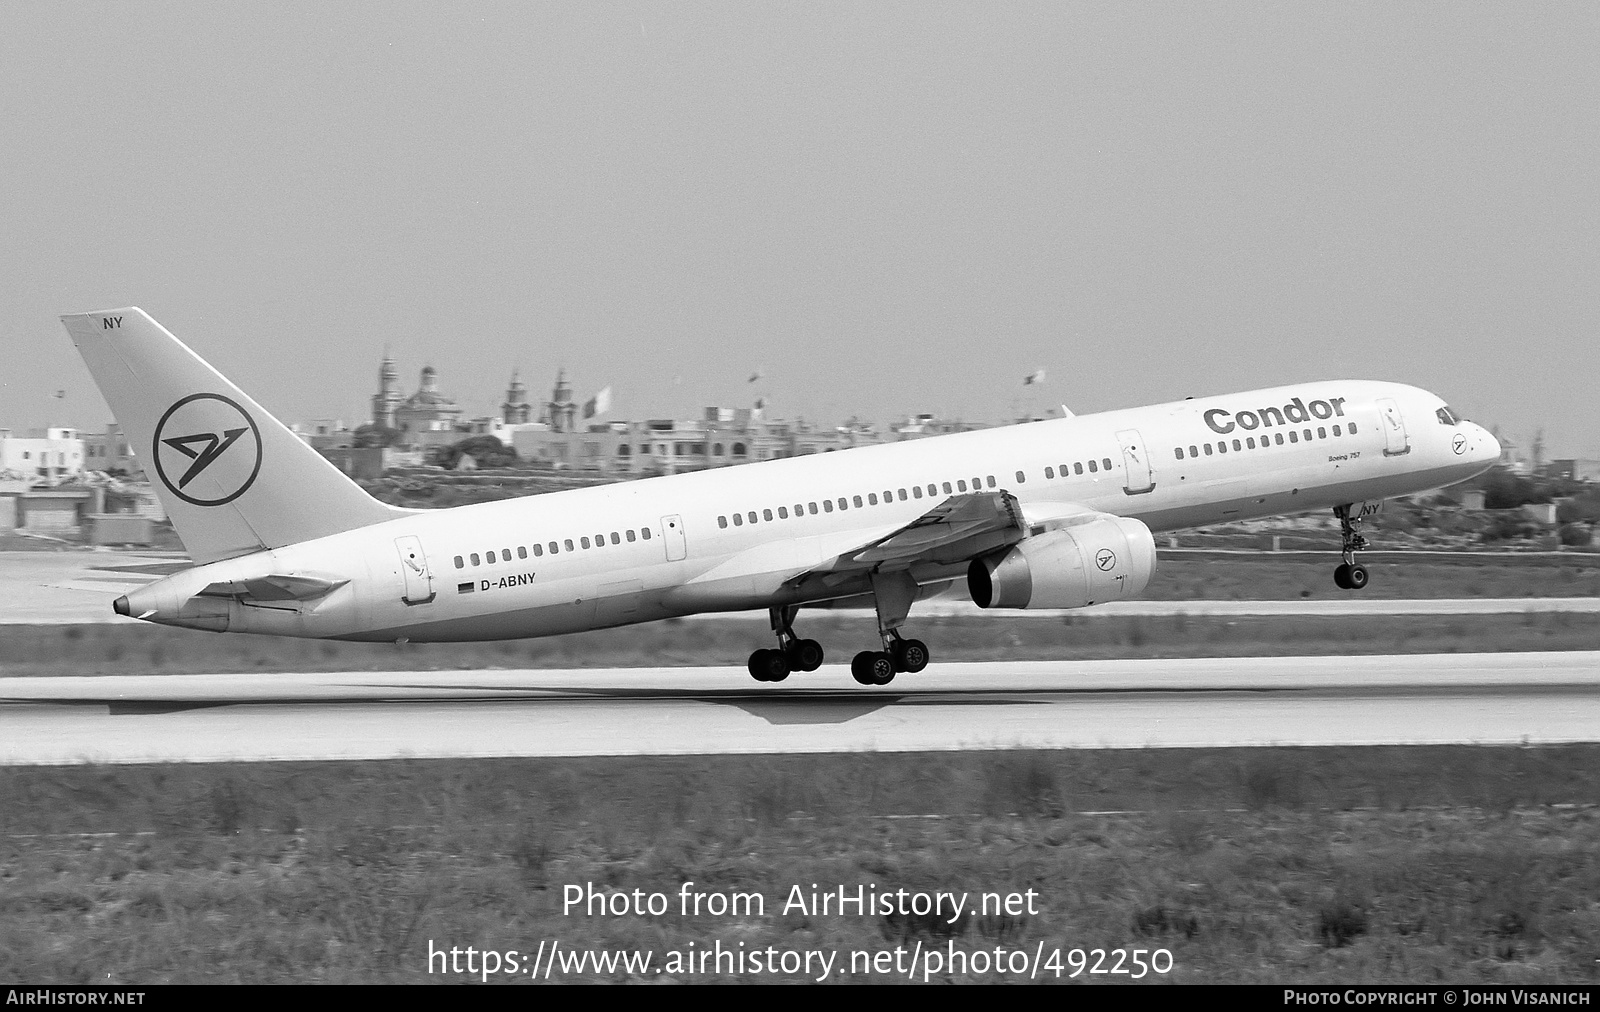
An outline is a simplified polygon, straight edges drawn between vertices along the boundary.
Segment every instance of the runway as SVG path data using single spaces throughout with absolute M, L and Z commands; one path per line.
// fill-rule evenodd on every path
M 838 665 L 776 685 L 755 684 L 740 668 L 717 668 L 16 678 L 0 680 L 0 765 L 46 764 L 886 751 L 1386 744 L 1543 744 L 1600 741 L 1600 651 L 1389 656 L 1029 662 L 937 665 L 881 688 L 863 689 Z

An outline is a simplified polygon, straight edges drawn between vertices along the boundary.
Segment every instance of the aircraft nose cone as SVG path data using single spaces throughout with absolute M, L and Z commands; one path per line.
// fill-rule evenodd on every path
M 131 616 L 130 608 L 127 596 L 120 596 L 113 602 L 113 607 L 116 614 L 123 616 Z
M 1483 458 L 1487 460 L 1498 460 L 1502 452 L 1501 444 L 1493 435 L 1479 426 L 1483 449 Z

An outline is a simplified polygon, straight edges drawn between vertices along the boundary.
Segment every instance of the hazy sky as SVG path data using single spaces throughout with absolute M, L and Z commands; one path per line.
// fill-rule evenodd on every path
M 63 312 L 140 305 L 284 420 L 366 417 L 381 352 L 390 347 L 409 394 L 424 363 L 472 415 L 496 412 L 513 365 L 540 397 L 564 364 L 581 398 L 611 383 L 618 417 L 679 416 L 766 396 L 775 415 L 889 421 L 918 410 L 990 420 L 1064 401 L 1079 412 L 1318 378 L 1388 378 L 1433 389 L 1470 417 L 1525 438 L 1544 426 L 1550 455 L 1600 456 L 1600 5 L 1592 4 L 374 4 L 274 3 L 0 5 L 0 426 L 104 425 L 110 415 L 55 317 Z M 1023 390 L 1021 377 L 1042 367 L 1048 384 Z

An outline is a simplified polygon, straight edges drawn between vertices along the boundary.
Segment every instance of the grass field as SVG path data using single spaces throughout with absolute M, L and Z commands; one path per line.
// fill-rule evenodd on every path
M 427 944 L 531 952 L 543 939 L 577 947 L 667 951 L 715 946 L 872 953 L 917 945 L 976 949 L 1167 948 L 1174 970 L 1151 978 L 1190 982 L 1595 982 L 1600 936 L 1600 812 L 1600 746 L 1542 749 L 1442 748 L 1215 750 L 431 762 L 0 770 L 0 978 L 34 981 L 420 981 L 463 978 L 427 972 Z M 1035 913 L 956 918 L 781 912 L 793 884 L 1038 894 Z M 564 886 L 676 896 L 685 881 L 698 890 L 761 894 L 760 916 L 563 916 Z M 552 979 L 627 978 L 591 968 Z M 971 970 L 934 979 L 997 979 Z

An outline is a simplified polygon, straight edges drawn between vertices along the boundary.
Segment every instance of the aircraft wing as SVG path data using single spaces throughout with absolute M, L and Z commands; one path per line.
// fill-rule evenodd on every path
M 1016 498 L 1007 491 L 957 495 L 949 497 L 916 519 L 894 531 L 841 554 L 797 578 L 797 582 L 817 573 L 841 574 L 876 569 L 887 570 L 908 568 L 916 563 L 954 564 L 1021 540 L 1028 532 L 1028 523 Z

